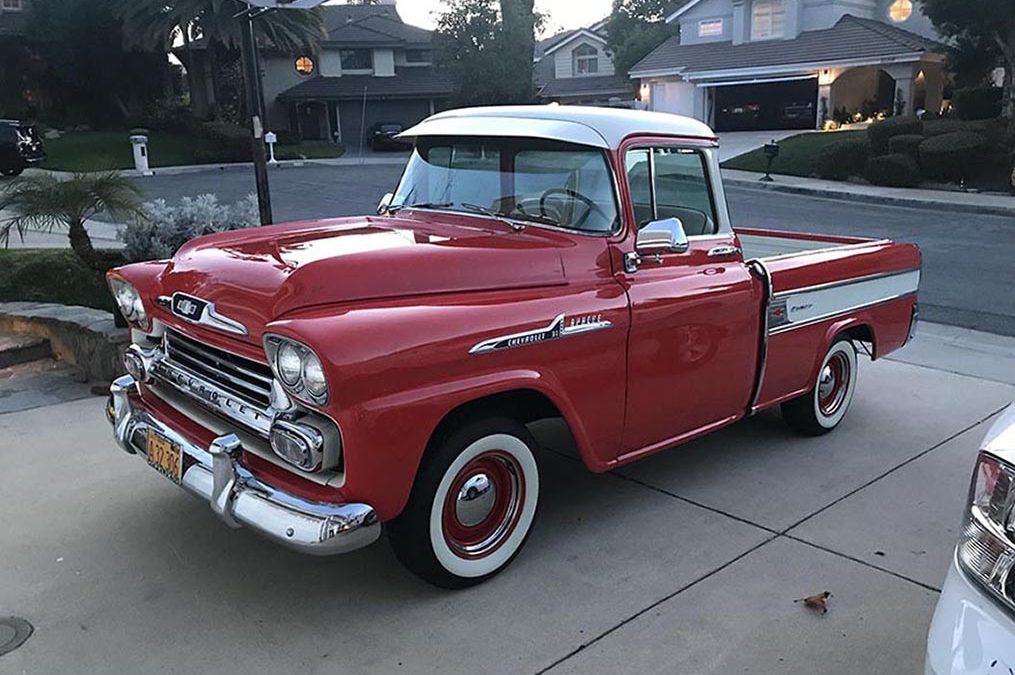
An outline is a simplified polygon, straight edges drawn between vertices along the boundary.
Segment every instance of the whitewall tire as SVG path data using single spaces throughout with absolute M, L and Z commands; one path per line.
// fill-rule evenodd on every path
M 849 337 L 840 337 L 830 347 L 822 362 L 812 389 L 806 394 L 783 404 L 782 410 L 785 421 L 798 432 L 808 435 L 821 435 L 835 429 L 845 416 L 854 395 L 858 378 L 858 362 L 856 349 Z
M 387 528 L 395 554 L 411 571 L 430 583 L 447 588 L 460 588 L 480 582 L 504 569 L 520 551 L 531 531 L 538 507 L 540 482 L 538 465 L 533 451 L 535 444 L 525 427 L 510 419 L 488 419 L 468 424 L 431 445 L 424 458 L 406 508 Z

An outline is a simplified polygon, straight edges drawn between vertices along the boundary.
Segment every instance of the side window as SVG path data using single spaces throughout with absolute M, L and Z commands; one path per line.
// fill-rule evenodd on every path
M 639 228 L 651 221 L 676 217 L 681 221 L 687 236 L 714 234 L 717 230 L 717 220 L 704 155 L 694 149 L 660 148 L 631 150 L 627 156 L 627 171 L 636 220 Z

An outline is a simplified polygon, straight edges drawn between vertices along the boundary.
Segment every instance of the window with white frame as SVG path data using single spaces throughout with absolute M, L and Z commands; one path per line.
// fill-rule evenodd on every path
M 573 61 L 573 76 L 598 74 L 598 60 L 599 52 L 595 47 L 584 42 L 572 51 Z
M 762 40 L 783 37 L 785 29 L 785 0 L 754 0 L 752 7 L 751 40 Z
M 719 18 L 719 19 L 701 20 L 698 25 L 698 37 L 706 37 L 721 36 L 723 33 L 723 19 Z
M 2 0 L 0 3 L 0 7 L 5 11 L 20 11 L 23 9 L 23 5 L 22 0 Z

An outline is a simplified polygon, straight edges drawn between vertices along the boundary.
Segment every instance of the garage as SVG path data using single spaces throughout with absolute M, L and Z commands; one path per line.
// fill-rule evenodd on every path
M 812 129 L 816 126 L 818 82 L 817 77 L 790 81 L 724 85 L 715 87 L 715 119 L 714 124 L 716 131 L 777 130 L 786 129 Z
M 430 101 L 417 99 L 401 99 L 371 100 L 367 99 L 365 108 L 362 101 L 342 101 L 337 103 L 342 142 L 351 147 L 358 147 L 359 142 L 364 138 L 365 129 L 376 123 L 391 123 L 400 124 L 406 128 L 410 127 L 431 114 Z

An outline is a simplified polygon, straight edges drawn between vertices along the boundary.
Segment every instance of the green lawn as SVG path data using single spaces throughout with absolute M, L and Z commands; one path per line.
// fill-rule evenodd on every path
M 780 153 L 778 158 L 773 161 L 772 173 L 806 177 L 812 176 L 814 170 L 814 162 L 820 150 L 827 145 L 840 140 L 865 138 L 866 131 L 838 131 L 836 132 L 816 132 L 799 134 L 780 141 Z M 759 148 L 722 163 L 723 168 L 762 172 L 766 170 L 767 160 L 762 149 Z
M 103 273 L 92 269 L 83 264 L 70 249 L 0 249 L 0 301 L 33 301 L 85 306 L 112 311 L 113 301 L 106 285 Z M 119 253 L 109 251 L 109 267 L 122 263 Z
M 48 157 L 42 168 L 68 171 L 97 171 L 111 169 L 130 169 L 134 167 L 132 149 L 128 131 L 109 132 L 101 131 L 69 132 L 59 138 L 45 141 L 45 146 Z M 224 161 L 214 156 L 214 144 L 209 139 L 182 134 L 156 131 L 149 134 L 149 153 L 151 166 L 155 168 L 171 166 L 212 163 Z M 342 156 L 345 147 L 339 145 L 316 145 L 276 146 L 276 155 L 279 159 L 296 158 L 301 155 L 311 158 L 326 158 Z

